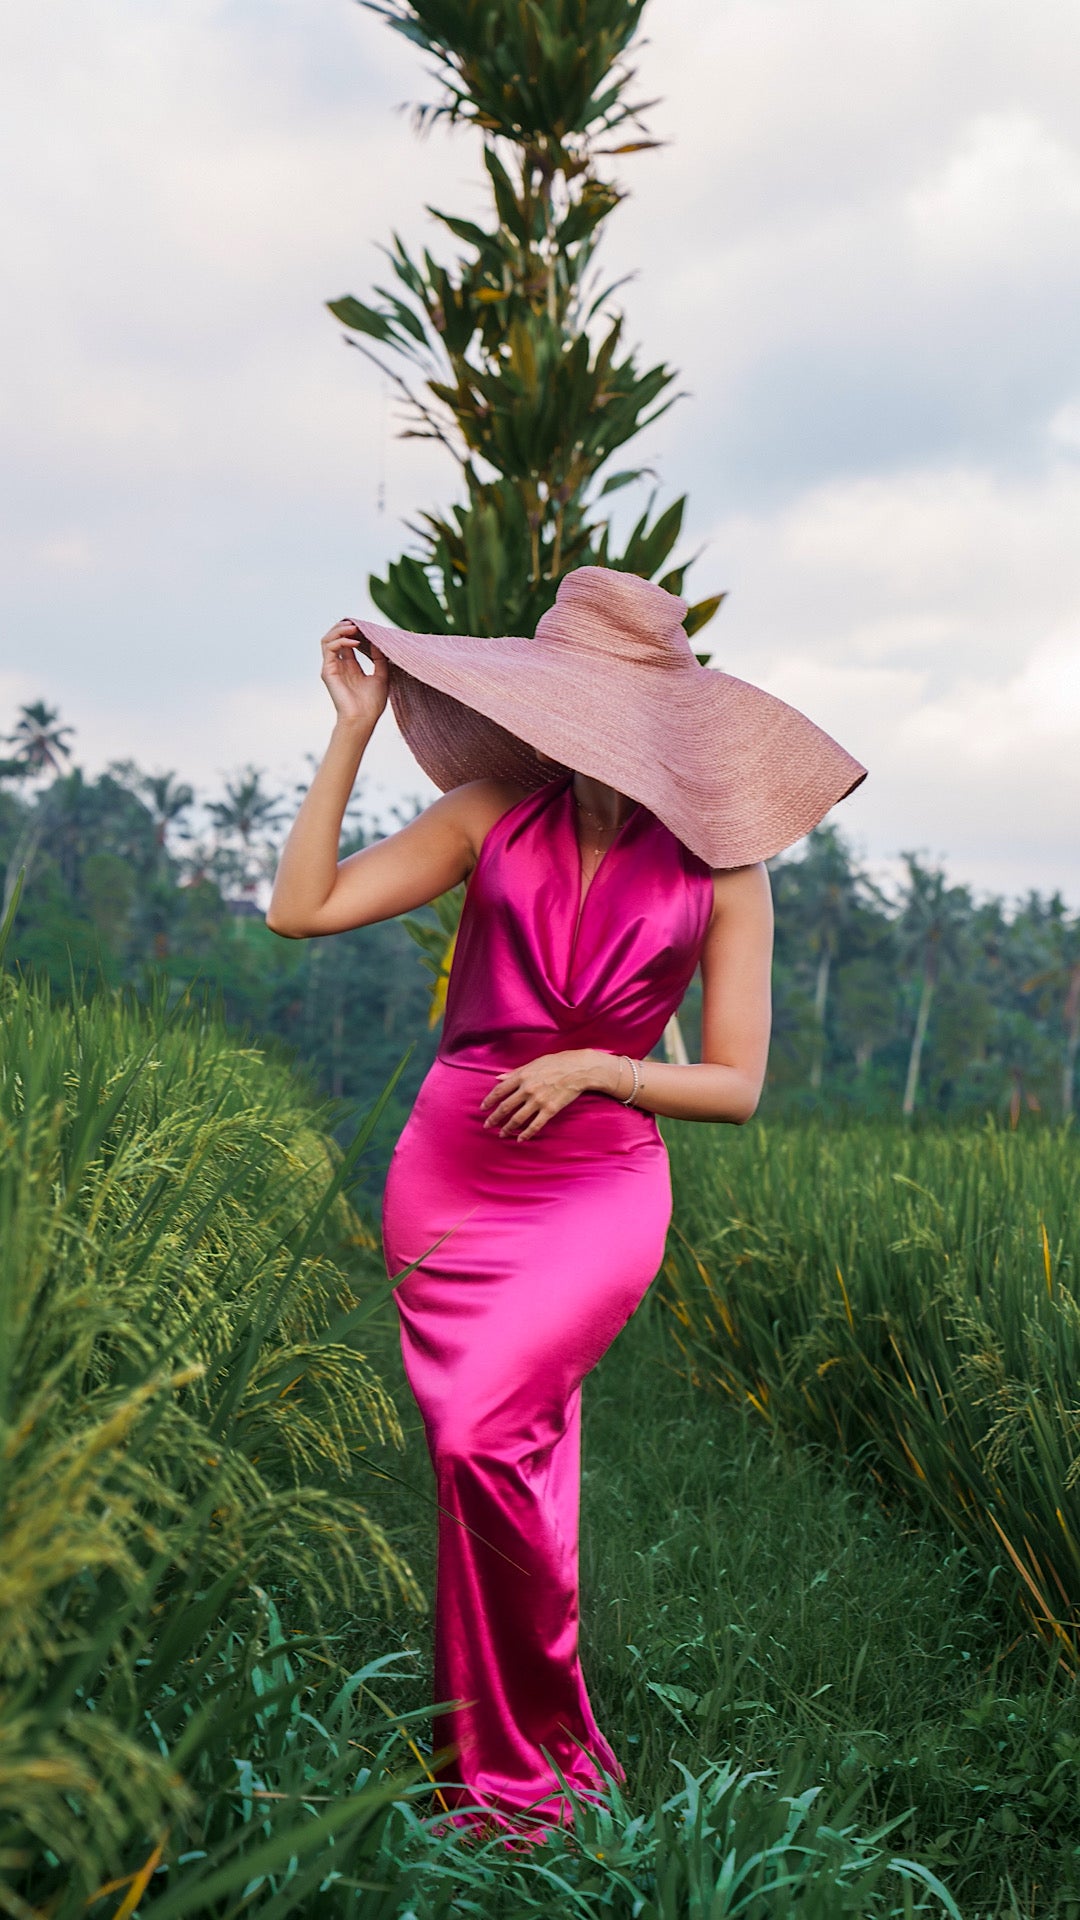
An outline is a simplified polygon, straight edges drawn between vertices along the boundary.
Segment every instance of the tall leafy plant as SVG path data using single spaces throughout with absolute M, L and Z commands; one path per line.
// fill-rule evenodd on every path
M 671 406 L 674 373 L 663 363 L 644 369 L 622 341 L 623 319 L 607 306 L 615 286 L 586 286 L 603 223 L 625 195 L 603 170 L 603 160 L 655 146 L 640 123 L 647 103 L 629 100 L 634 74 L 624 58 L 639 26 L 645 0 L 546 0 L 544 7 L 500 0 L 361 0 L 434 58 L 443 98 L 416 111 L 420 129 L 440 118 L 479 130 L 491 203 L 489 224 L 427 209 L 466 249 L 446 267 L 426 250 L 416 259 L 396 233 L 387 254 L 393 280 L 372 305 L 349 296 L 328 303 L 342 324 L 381 348 L 363 347 L 405 396 L 406 437 L 437 439 L 456 462 L 465 497 L 446 514 L 424 512 L 412 529 L 420 546 L 368 581 L 373 601 L 392 622 L 425 632 L 531 633 L 565 572 L 585 563 L 638 572 L 680 593 L 688 563 L 669 565 L 683 522 L 685 495 L 654 516 L 655 495 L 619 552 L 600 502 L 648 470 L 634 467 L 599 476 L 614 454 Z M 691 634 L 713 617 L 722 594 L 695 603 L 685 622 Z

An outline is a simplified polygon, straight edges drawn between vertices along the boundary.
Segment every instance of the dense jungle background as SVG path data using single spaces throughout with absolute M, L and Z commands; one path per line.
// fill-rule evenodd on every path
M 266 930 L 261 909 L 282 837 L 303 793 L 277 791 L 260 768 L 248 765 L 226 779 L 217 795 L 197 795 L 179 773 L 144 770 L 130 759 L 91 779 L 77 765 L 73 731 L 40 701 L 9 716 L 7 759 L 0 765 L 0 873 L 8 899 L 19 867 L 27 874 L 13 933 L 13 950 L 64 995 L 101 982 L 148 992 L 154 978 L 174 997 L 191 988 L 218 1001 L 232 1027 L 286 1050 L 316 1088 L 342 1101 L 346 1126 L 373 1098 L 406 1049 L 412 1051 L 378 1136 L 385 1145 L 400 1124 L 437 1043 L 430 1021 L 432 980 L 403 924 L 391 921 L 327 940 L 287 942 Z M 770 865 L 776 910 L 774 1037 L 762 1114 L 830 1113 L 954 1117 L 999 1114 L 1011 1127 L 1073 1113 L 1080 1028 L 1080 919 L 1058 894 L 982 899 L 914 851 L 903 855 L 901 880 L 887 893 L 863 870 L 839 825 L 828 822 Z M 346 851 L 389 830 L 366 815 L 362 777 L 346 823 Z M 698 1039 L 697 982 L 683 1008 L 682 1025 L 691 1058 Z

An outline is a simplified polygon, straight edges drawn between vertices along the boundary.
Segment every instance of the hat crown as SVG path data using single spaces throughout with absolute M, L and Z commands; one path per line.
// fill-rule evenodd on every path
M 537 641 L 605 657 L 663 667 L 695 665 L 696 660 L 681 623 L 689 607 L 684 599 L 633 573 L 596 566 L 584 566 L 567 573 L 559 584 L 554 605 L 541 617 L 534 634 Z

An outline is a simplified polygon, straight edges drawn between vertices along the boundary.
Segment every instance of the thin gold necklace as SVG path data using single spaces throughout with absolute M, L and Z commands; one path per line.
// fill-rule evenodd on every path
M 590 859 L 587 868 L 585 862 L 585 849 L 582 849 L 581 865 L 584 879 L 590 886 L 608 848 L 600 844 L 587 848 Z M 573 797 L 577 809 L 589 819 L 596 822 L 605 834 L 618 828 L 612 829 L 603 818 L 582 804 L 575 792 Z M 599 842 L 599 836 L 594 833 L 593 837 Z
M 579 811 L 595 822 L 606 832 L 612 829 L 612 825 L 601 816 L 584 805 L 580 800 L 575 791 L 574 796 L 575 804 Z

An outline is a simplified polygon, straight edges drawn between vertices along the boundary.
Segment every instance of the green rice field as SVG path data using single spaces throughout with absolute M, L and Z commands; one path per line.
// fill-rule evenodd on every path
M 0 1911 L 15 1916 L 301 1915 L 402 1920 L 480 1914 L 831 1920 L 834 1915 L 1080 1916 L 1077 1642 L 1075 1139 L 1046 1127 L 925 1131 L 753 1123 L 743 1129 L 667 1125 L 677 1204 L 664 1273 L 586 1388 L 582 1542 L 584 1661 L 598 1716 L 628 1768 L 626 1789 L 540 1848 L 442 1833 L 429 1780 L 429 1637 L 435 1515 L 419 1417 L 405 1389 L 374 1222 L 351 1201 L 379 1115 L 345 1152 L 291 1069 L 234 1039 L 198 1006 L 142 1006 L 102 993 L 73 1006 L 9 975 L 0 982 L 0 1522 Z

